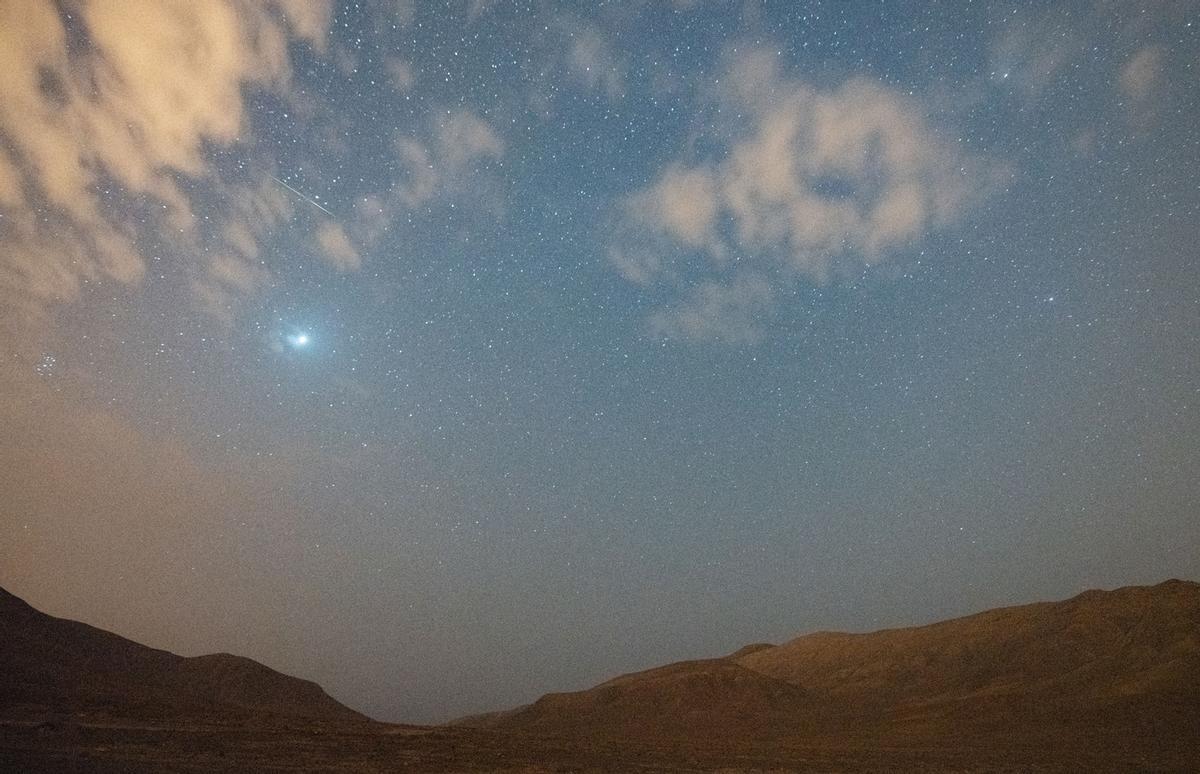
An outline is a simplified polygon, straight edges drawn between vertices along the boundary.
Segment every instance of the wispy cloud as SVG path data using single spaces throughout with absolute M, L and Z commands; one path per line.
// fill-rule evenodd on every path
M 407 94 L 415 88 L 417 80 L 416 70 L 412 63 L 398 57 L 389 57 L 386 61 L 385 65 L 388 76 L 389 82 L 396 91 Z
M 743 272 L 724 282 L 708 280 L 690 289 L 682 301 L 676 305 L 656 312 L 650 317 L 650 327 L 654 334 L 668 338 L 680 338 L 699 341 L 709 340 L 732 344 L 754 344 L 765 335 L 765 324 L 772 314 L 775 301 L 775 292 L 765 277 L 755 272 Z
M 574 77 L 588 89 L 602 92 L 611 100 L 621 99 L 625 90 L 625 67 L 608 38 L 596 24 L 579 20 L 563 22 L 565 34 L 569 41 L 566 56 L 567 65 Z
M 1064 9 L 1052 9 L 1024 17 L 1008 17 L 1002 31 L 991 44 L 988 79 L 996 87 L 1014 90 L 1029 102 L 1041 97 L 1060 80 L 1071 65 L 1085 55 L 1087 48 L 1084 39 L 1073 26 L 1062 18 L 1065 14 Z
M 361 265 L 361 258 L 356 248 L 350 241 L 343 226 L 333 221 L 327 221 L 318 228 L 317 239 L 326 259 L 332 267 L 340 271 L 346 271 L 358 269 Z
M 279 215 L 287 206 L 246 184 L 224 181 L 206 157 L 206 147 L 237 145 L 246 127 L 243 87 L 253 86 L 286 92 L 290 82 L 289 42 L 298 38 L 323 51 L 330 3 L 287 0 L 250 4 L 213 0 L 201 3 L 104 0 L 73 6 L 70 16 L 51 0 L 15 0 L 0 5 L 0 131 L 7 141 L 0 153 L 0 199 L 6 226 L 0 234 L 0 287 L 12 302 L 27 308 L 74 297 L 84 282 L 137 283 L 146 271 L 143 243 L 169 240 L 194 267 L 195 283 L 207 305 L 223 292 L 251 287 L 262 272 L 245 261 L 254 254 L 263 223 L 246 215 Z M 210 230 L 198 218 L 195 199 L 198 188 L 229 204 L 216 213 L 219 228 Z
M 720 78 L 719 111 L 744 117 L 727 135 L 710 137 L 719 150 L 704 158 L 681 157 L 671 162 L 653 183 L 625 198 L 610 255 L 616 267 L 627 279 L 645 285 L 660 283 L 677 288 L 686 298 L 681 306 L 656 313 L 651 323 L 655 332 L 738 341 L 752 340 L 750 319 L 769 313 L 773 303 L 772 283 L 804 280 L 821 283 L 887 260 L 935 230 L 949 226 L 1005 177 L 1005 167 L 967 153 L 928 123 L 919 101 L 867 78 L 850 78 L 834 89 L 821 89 L 784 73 L 776 53 L 758 50 L 733 56 Z M 732 321 L 728 326 L 715 321 L 722 316 Z
M 435 122 L 429 135 L 424 137 L 404 136 L 397 139 L 395 145 L 398 158 L 404 171 L 403 179 L 395 189 L 395 197 L 404 207 L 413 208 L 424 206 L 440 196 L 454 194 L 461 191 L 468 177 L 476 175 L 486 166 L 503 158 L 505 142 L 489 123 L 472 111 L 465 109 L 456 109 L 442 113 Z
M 1155 121 L 1166 86 L 1165 79 L 1166 49 L 1163 45 L 1145 45 L 1124 63 L 1119 73 L 1118 87 L 1127 111 L 1128 118 L 1135 127 L 1142 130 L 1149 128 Z

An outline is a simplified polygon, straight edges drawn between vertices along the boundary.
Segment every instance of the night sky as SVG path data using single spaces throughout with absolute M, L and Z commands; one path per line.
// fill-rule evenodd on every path
M 665 2 L 596 3 L 0 0 L 0 584 L 43 609 L 187 655 L 228 650 L 319 682 L 337 698 L 380 719 L 428 722 L 527 702 L 548 691 L 580 688 L 627 671 L 812 631 L 906 625 L 1079 591 L 1200 574 L 1200 2 L 969 3 Z

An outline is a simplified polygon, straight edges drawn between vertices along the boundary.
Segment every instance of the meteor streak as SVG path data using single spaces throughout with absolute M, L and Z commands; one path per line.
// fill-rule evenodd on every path
M 313 199 L 304 194 L 277 177 L 271 175 L 271 178 L 301 199 L 311 204 L 332 217 L 335 217 L 333 213 Z

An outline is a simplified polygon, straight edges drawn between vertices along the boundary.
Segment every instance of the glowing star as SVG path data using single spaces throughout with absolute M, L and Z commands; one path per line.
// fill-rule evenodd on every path
M 287 336 L 288 343 L 294 348 L 298 349 L 307 346 L 310 342 L 310 338 L 308 334 L 304 333 L 299 333 Z

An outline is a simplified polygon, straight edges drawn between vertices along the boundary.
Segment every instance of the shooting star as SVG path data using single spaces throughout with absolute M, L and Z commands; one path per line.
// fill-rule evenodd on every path
M 313 199 L 302 193 L 277 177 L 271 175 L 271 178 L 301 199 L 311 204 L 332 217 L 336 217 L 332 212 Z

